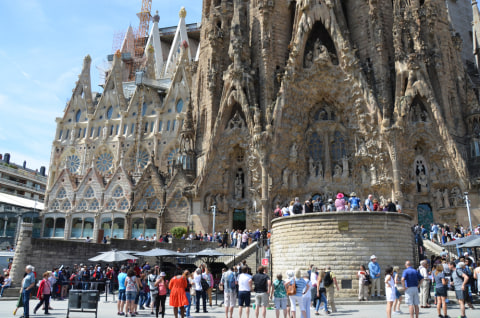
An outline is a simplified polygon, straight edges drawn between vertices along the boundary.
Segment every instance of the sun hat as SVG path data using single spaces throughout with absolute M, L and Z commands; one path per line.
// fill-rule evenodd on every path
M 165 277 L 166 276 L 165 272 L 161 272 L 159 276 L 161 277 Z
M 372 259 L 376 259 L 377 257 L 374 255 L 373 254 L 370 258 L 372 261 Z
M 355 197 L 356 195 L 355 191 L 354 193 L 353 191 L 350 195 L 350 197 Z
M 342 199 L 344 197 L 343 193 L 338 193 L 337 195 L 337 199 Z

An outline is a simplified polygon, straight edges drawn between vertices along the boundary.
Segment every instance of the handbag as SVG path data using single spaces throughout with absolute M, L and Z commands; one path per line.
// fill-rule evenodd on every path
M 296 295 L 296 285 L 294 281 L 293 285 L 291 282 L 287 287 L 287 295 L 290 296 Z

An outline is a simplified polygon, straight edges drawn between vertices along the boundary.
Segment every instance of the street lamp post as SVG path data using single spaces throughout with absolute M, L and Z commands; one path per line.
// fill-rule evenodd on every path
M 472 234 L 473 232 L 472 223 L 471 219 L 470 206 L 470 202 L 468 198 L 468 192 L 464 192 L 465 200 L 468 214 L 469 224 L 470 230 Z

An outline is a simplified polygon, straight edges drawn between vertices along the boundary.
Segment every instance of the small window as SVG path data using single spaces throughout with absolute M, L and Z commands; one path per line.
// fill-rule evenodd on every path
M 169 131 L 170 129 L 170 120 L 166 122 L 168 123 L 167 124 L 166 131 Z
M 155 199 L 150 205 L 150 210 L 159 210 L 161 206 L 160 201 L 157 199 Z
M 90 206 L 90 210 L 93 210 L 94 211 L 99 209 L 99 205 L 98 200 L 94 199 L 96 200 L 93 200 Z
M 147 133 L 148 132 L 148 128 L 149 124 L 148 122 L 145 123 L 144 132 Z
M 65 138 L 68 139 L 69 137 L 70 130 L 67 129 L 67 132 Z
M 85 192 L 84 197 L 86 198 L 90 198 L 94 197 L 94 193 L 95 194 L 92 188 L 93 187 L 88 187 L 88 188 Z
M 60 130 L 59 134 L 58 139 L 61 139 L 62 138 L 63 130 Z
M 123 131 L 124 136 L 126 134 L 128 125 L 126 124 L 124 124 Z
M 100 137 L 101 132 L 101 128 L 99 125 L 97 132 L 97 137 Z
M 76 112 L 75 121 L 78 122 L 79 122 L 81 118 L 81 110 L 79 110 Z
M 88 208 L 88 206 L 86 200 L 82 200 L 78 207 L 79 210 L 87 210 Z
M 172 109 L 168 109 L 168 113 L 171 113 L 172 111 Z
M 57 196 L 57 198 L 60 199 L 62 199 L 66 197 L 66 190 L 63 188 L 62 188 L 58 191 Z
M 153 120 L 150 124 L 150 132 L 153 132 L 154 125 L 154 121 Z
M 60 206 L 59 201 L 55 200 L 53 204 L 52 205 L 52 210 L 59 210 Z
M 131 127 L 130 135 L 131 134 L 135 133 L 134 132 L 135 126 L 135 124 L 132 124 Z
M 127 199 L 123 199 L 120 203 L 119 210 L 123 210 L 122 211 L 128 210 L 129 206 L 128 200 Z
M 114 210 L 116 205 L 114 200 L 110 200 L 107 205 L 107 210 Z
M 162 129 L 162 121 L 160 120 L 158 124 L 158 131 L 160 132 Z
M 67 211 L 71 209 L 71 205 L 70 200 L 69 202 L 68 200 L 64 202 L 62 206 L 62 210 L 61 208 L 62 211 Z
M 138 204 L 137 207 L 138 211 L 139 210 L 147 209 L 148 207 L 147 201 L 145 199 L 141 199 Z
M 114 107 L 110 106 L 107 111 L 106 117 L 108 118 L 106 119 L 111 119 L 112 117 L 113 112 L 113 108 Z
M 144 196 L 148 198 L 149 197 L 150 197 L 154 196 L 155 192 L 154 188 L 152 187 L 154 186 L 149 185 L 145 191 L 145 192 Z
M 141 112 L 142 116 L 145 116 L 147 108 L 147 104 L 145 103 L 143 103 L 142 108 L 142 114 Z
M 183 107 L 183 100 L 181 99 L 177 102 L 176 109 L 177 113 L 180 113 L 182 111 Z
M 78 128 L 77 138 L 80 138 L 81 136 L 82 129 L 80 128 Z
M 119 133 L 119 125 L 116 125 L 116 133 L 114 134 L 118 135 Z
M 86 136 L 86 128 L 84 128 L 83 131 L 83 138 L 87 137 Z
M 172 127 L 172 131 L 175 131 L 176 121 L 177 120 L 173 120 Z
M 110 136 L 114 135 L 113 134 L 114 129 L 114 125 L 111 125 L 110 130 Z
M 94 127 L 91 127 L 90 136 L 92 138 L 94 134 Z
M 123 191 L 122 187 L 118 186 L 117 189 L 116 187 L 113 193 L 113 197 L 114 197 L 118 198 L 123 196 Z

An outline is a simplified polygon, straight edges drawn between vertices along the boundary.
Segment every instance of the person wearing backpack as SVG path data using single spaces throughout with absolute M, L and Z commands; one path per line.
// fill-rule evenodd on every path
M 233 318 L 233 311 L 235 306 L 237 295 L 236 288 L 237 284 L 237 280 L 233 266 L 229 270 L 222 274 L 222 277 L 219 285 L 223 286 L 224 294 L 225 318 Z
M 295 197 L 295 203 L 293 205 L 293 214 L 302 214 L 303 212 L 303 207 L 299 200 L 299 197 Z
M 325 272 L 324 283 L 327 293 L 327 301 L 328 303 L 331 307 L 331 312 L 333 313 L 337 312 L 334 300 L 334 288 L 335 286 L 338 292 L 339 290 L 338 284 L 334 274 L 331 270 L 331 266 L 326 266 Z
M 157 295 L 158 297 L 158 288 L 155 287 L 155 283 L 158 277 L 159 273 L 159 266 L 155 266 L 155 268 L 151 270 L 150 269 L 150 273 L 147 277 L 149 287 L 150 291 L 150 297 L 151 313 L 153 316 Z
M 203 307 L 203 312 L 205 313 L 209 312 L 206 309 L 206 289 L 205 291 L 202 285 L 202 280 L 205 281 L 206 275 L 201 273 L 202 272 L 201 268 L 197 268 L 194 275 L 195 288 L 196 302 L 196 308 L 195 313 L 199 313 L 200 311 L 200 298 L 202 299 Z
M 273 283 L 273 288 L 271 288 L 270 295 L 270 299 L 274 298 L 274 303 L 276 314 L 276 318 L 279 318 L 280 312 L 280 310 L 283 310 L 283 318 L 287 318 L 287 302 L 288 300 L 286 291 L 285 287 L 285 283 L 282 278 L 283 278 L 282 274 L 278 274 L 276 278 L 277 278 Z

